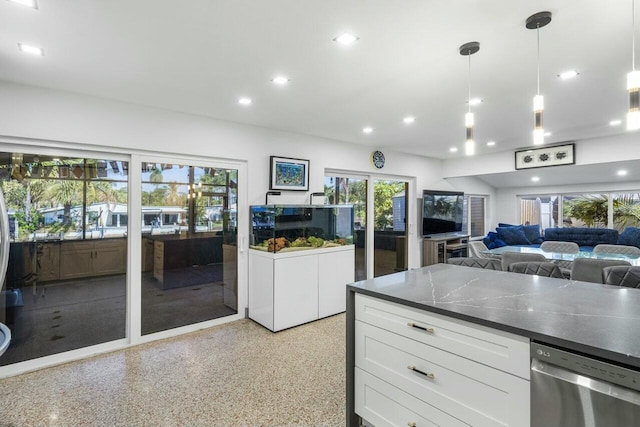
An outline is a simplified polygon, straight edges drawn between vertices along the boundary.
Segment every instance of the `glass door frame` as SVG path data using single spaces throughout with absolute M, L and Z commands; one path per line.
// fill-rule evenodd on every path
M 126 300 L 126 316 L 125 337 L 110 341 L 24 361 L 0 367 L 0 378 L 7 377 L 46 367 L 52 366 L 127 347 L 129 343 L 129 320 L 128 305 L 130 301 L 131 273 L 128 268 L 130 260 L 127 260 L 126 287 L 127 291 Z M 61 143 L 57 141 L 42 140 L 0 136 L 0 151 L 27 153 L 53 156 L 87 158 L 105 158 L 116 161 L 131 162 L 131 156 L 121 151 L 102 149 L 88 150 L 86 144 Z M 131 237 L 127 238 L 128 252 L 131 248 Z M 128 190 L 128 203 L 131 203 L 131 192 Z M 128 185 L 130 185 L 131 176 L 129 176 Z M 127 232 L 130 233 L 130 229 L 128 225 Z
M 0 135 L 0 151 L 29 153 L 56 156 L 91 158 L 104 158 L 129 162 L 128 195 L 128 213 L 129 217 L 127 233 L 126 320 L 125 337 L 120 339 L 67 351 L 0 367 L 0 378 L 8 377 L 31 371 L 126 348 L 137 344 L 180 335 L 228 322 L 245 318 L 245 313 L 248 302 L 248 258 L 249 210 L 247 162 L 238 160 L 221 160 L 214 157 L 166 154 L 161 155 L 143 150 L 108 149 L 109 147 L 95 146 L 87 150 L 88 144 L 6 136 Z M 142 162 L 155 161 L 159 163 L 178 163 L 227 169 L 236 169 L 238 173 L 237 225 L 238 259 L 237 273 L 238 287 L 238 314 L 143 336 L 141 334 L 141 246 L 142 242 L 141 221 L 130 219 L 142 217 Z
M 406 252 L 408 268 L 412 268 L 412 265 L 418 265 L 420 256 L 416 256 L 415 245 L 412 245 L 413 238 L 417 239 L 416 223 L 417 219 L 416 184 L 416 178 L 406 176 L 366 173 L 336 169 L 325 169 L 324 177 L 338 176 L 342 178 L 359 179 L 365 180 L 367 184 L 366 215 L 365 250 L 366 279 L 374 279 L 374 198 L 375 192 L 373 184 L 375 180 L 392 180 L 404 182 L 408 184 L 408 189 L 406 197 L 407 226 L 406 227 L 407 245 Z M 414 258 L 418 259 L 418 264 L 414 263 Z
M 245 318 L 245 308 L 248 304 L 248 258 L 247 247 L 249 228 L 247 168 L 246 162 L 217 160 L 213 158 L 189 156 L 188 155 L 167 157 L 153 154 L 133 154 L 131 158 L 130 171 L 130 178 L 135 184 L 130 191 L 130 218 L 142 218 L 142 164 L 148 162 L 191 165 L 221 169 L 234 169 L 238 171 L 237 226 L 237 271 L 238 289 L 237 302 L 238 312 L 232 315 L 144 335 L 141 330 L 142 318 L 142 267 L 141 263 L 142 255 L 142 228 L 141 221 L 132 221 L 130 230 L 131 236 L 130 245 L 129 270 L 132 278 L 136 280 L 128 300 L 130 318 L 128 322 L 130 344 L 137 344 L 180 335 L 206 328 Z

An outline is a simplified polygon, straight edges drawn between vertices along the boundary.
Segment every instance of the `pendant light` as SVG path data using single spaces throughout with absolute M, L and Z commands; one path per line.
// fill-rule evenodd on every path
M 474 41 L 462 45 L 459 49 L 459 53 L 464 56 L 468 56 L 468 111 L 465 115 L 466 138 L 465 147 L 465 153 L 467 156 L 471 156 L 475 154 L 475 142 L 473 137 L 474 115 L 471 111 L 471 55 L 479 51 L 480 47 L 479 42 Z
M 627 130 L 635 130 L 640 129 L 640 71 L 637 71 L 635 65 L 635 0 L 632 0 L 632 71 L 627 74 L 627 89 L 629 93 L 629 110 L 627 114 Z
M 544 143 L 543 113 L 544 107 L 544 99 L 540 92 L 540 46 L 539 29 L 545 26 L 551 22 L 551 12 L 546 11 L 535 14 L 526 19 L 526 29 L 535 29 L 537 36 L 537 93 L 533 100 L 534 120 L 534 124 L 533 141 L 534 145 L 540 145 Z

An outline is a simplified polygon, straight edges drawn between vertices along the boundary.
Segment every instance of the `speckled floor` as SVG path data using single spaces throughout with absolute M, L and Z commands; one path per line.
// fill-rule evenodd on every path
M 267 426 L 343 426 L 345 422 L 345 318 L 342 314 L 274 334 L 249 320 L 243 320 L 178 337 L 142 345 L 80 361 L 0 380 L 0 426 Z

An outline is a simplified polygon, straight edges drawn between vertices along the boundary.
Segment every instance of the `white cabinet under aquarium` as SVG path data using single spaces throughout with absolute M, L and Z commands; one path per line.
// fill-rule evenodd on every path
M 355 281 L 355 248 L 353 242 L 353 207 L 346 205 L 301 206 L 297 205 L 251 206 L 252 229 L 249 259 L 249 318 L 275 332 L 345 311 L 346 285 Z

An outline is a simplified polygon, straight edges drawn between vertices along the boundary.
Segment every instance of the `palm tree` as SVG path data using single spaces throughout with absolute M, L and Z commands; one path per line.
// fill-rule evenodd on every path
M 159 183 L 163 182 L 163 177 L 162 172 L 159 168 L 155 167 L 154 167 L 151 173 L 149 178 L 151 182 L 155 183 Z
M 625 227 L 630 226 L 637 227 L 640 222 L 640 202 L 639 204 L 640 194 L 628 193 L 616 195 L 616 196 L 613 200 L 614 222 L 614 227 L 620 231 L 622 231 Z
M 46 190 L 47 198 L 57 205 L 62 205 L 64 209 L 63 214 L 63 225 L 67 227 L 71 225 L 71 208 L 75 201 L 76 202 L 81 203 L 83 190 L 81 182 L 69 180 L 57 180 Z
M 182 206 L 184 203 L 184 195 L 180 194 L 179 189 L 179 184 L 175 183 L 168 183 L 168 192 L 166 196 L 166 204 L 173 206 Z

